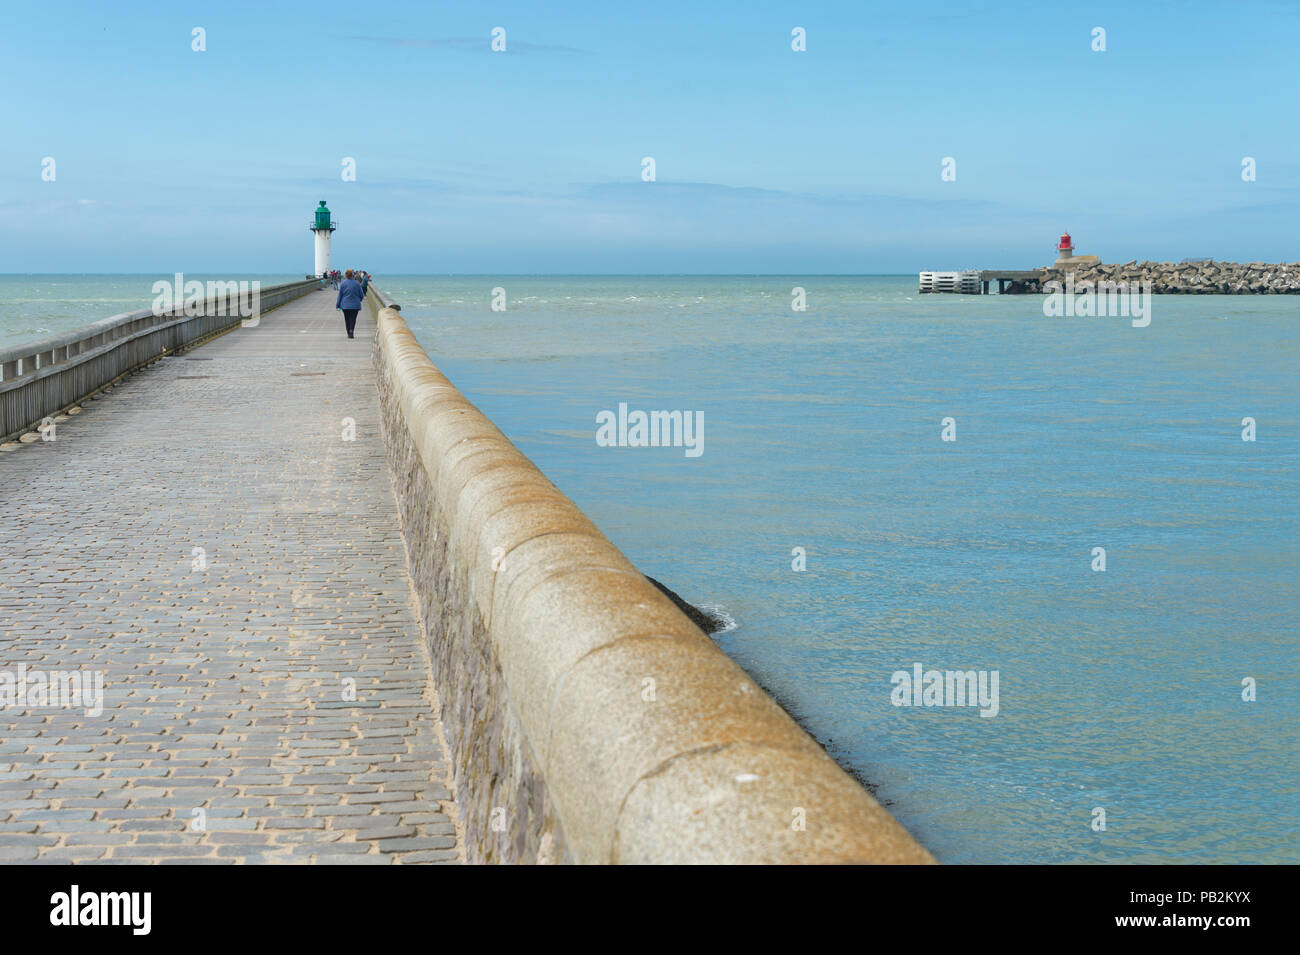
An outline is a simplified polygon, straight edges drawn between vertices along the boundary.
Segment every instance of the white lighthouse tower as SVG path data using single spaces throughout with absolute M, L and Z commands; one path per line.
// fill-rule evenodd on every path
M 330 240 L 332 232 L 337 228 L 337 224 L 332 219 L 330 210 L 326 206 L 326 200 L 321 200 L 316 210 L 313 224 L 309 227 L 315 236 L 315 264 L 314 275 L 321 276 L 331 270 Z

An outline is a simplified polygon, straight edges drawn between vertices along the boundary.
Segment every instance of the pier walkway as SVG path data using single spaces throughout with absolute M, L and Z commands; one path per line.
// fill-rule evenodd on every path
M 27 703 L 0 704 L 0 862 L 193 863 L 315 862 L 366 863 L 455 862 L 464 858 L 454 822 L 447 753 L 429 685 L 430 664 L 412 599 L 399 520 L 385 457 L 371 355 L 374 322 L 363 309 L 355 340 L 346 339 L 332 289 L 308 294 L 195 350 L 157 362 L 56 425 L 55 439 L 0 450 L 0 694 L 26 680 Z M 44 704 L 32 685 L 37 671 L 102 672 L 103 712 Z

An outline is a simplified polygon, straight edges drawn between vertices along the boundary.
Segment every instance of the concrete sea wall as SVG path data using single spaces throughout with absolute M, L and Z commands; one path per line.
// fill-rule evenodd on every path
M 680 863 L 927 863 L 933 858 L 732 661 L 645 578 L 566 496 L 439 372 L 388 299 L 373 288 L 367 303 L 378 319 L 374 352 L 385 439 L 403 523 L 412 580 L 424 625 L 454 768 L 456 799 L 471 862 Z

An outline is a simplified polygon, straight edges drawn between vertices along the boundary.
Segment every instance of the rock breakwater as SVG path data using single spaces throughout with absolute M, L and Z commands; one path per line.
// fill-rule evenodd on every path
M 1047 282 L 1054 281 L 1064 283 L 1068 272 L 1073 272 L 1073 281 L 1076 288 L 1082 283 L 1123 282 L 1128 284 L 1149 282 L 1152 294 L 1300 294 L 1300 263 L 1269 264 L 1260 262 L 1240 263 L 1205 261 L 1174 263 L 1132 261 L 1124 264 L 1108 265 L 1102 264 L 1075 269 L 1055 268 L 1036 269 L 1037 280 L 1015 283 L 1008 291 L 1021 293 L 1042 292 Z

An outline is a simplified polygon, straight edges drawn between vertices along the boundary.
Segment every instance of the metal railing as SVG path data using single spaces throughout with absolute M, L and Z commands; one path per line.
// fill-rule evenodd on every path
M 151 308 L 117 315 L 76 330 L 31 343 L 0 350 L 0 440 L 6 440 L 38 424 L 44 418 L 78 402 L 126 374 L 167 354 L 173 353 L 236 326 L 245 319 L 232 304 L 233 295 L 228 293 L 206 298 L 200 315 L 186 315 L 184 302 L 157 314 Z M 260 290 L 260 314 L 317 289 L 320 281 L 313 279 L 273 286 Z

